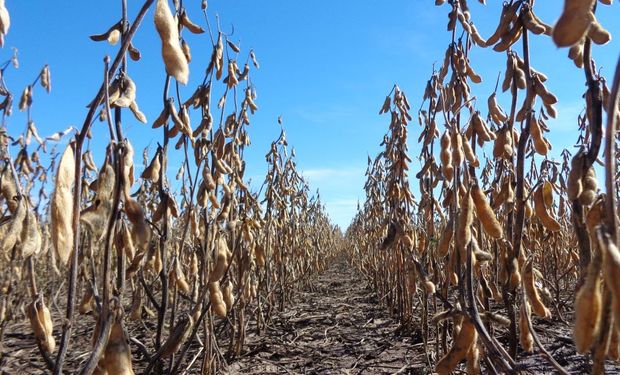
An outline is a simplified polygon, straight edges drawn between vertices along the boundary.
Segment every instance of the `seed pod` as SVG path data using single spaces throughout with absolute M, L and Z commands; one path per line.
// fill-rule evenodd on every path
M 593 15 L 593 20 L 588 31 L 587 36 L 595 43 L 599 45 L 603 45 L 608 43 L 611 39 L 611 34 L 599 24 L 595 17 Z
M 223 292 L 223 299 L 225 303 L 227 311 L 231 311 L 233 307 L 234 302 L 233 287 L 232 282 L 228 281 L 225 286 Z
M 453 235 L 454 231 L 453 222 L 453 218 L 451 217 L 444 229 L 438 243 L 437 248 L 437 255 L 441 258 L 445 257 L 448 252 L 449 248 Z
M 128 51 L 131 59 L 134 61 L 139 61 L 141 58 L 141 54 L 140 50 L 135 47 L 132 42 L 130 42 L 128 47 Z
M 466 358 L 467 374 L 477 375 L 481 374 L 480 361 L 480 351 L 477 345 L 473 345 L 468 352 Z
M 551 318 L 551 312 L 545 306 L 541 299 L 537 289 L 535 286 L 535 279 L 533 267 L 533 261 L 529 260 L 525 265 L 523 269 L 523 281 L 528 300 L 531 305 L 533 312 L 537 315 L 544 318 Z
M 500 38 L 503 34 L 507 32 L 510 25 L 511 19 L 515 14 L 511 14 L 516 11 L 510 6 L 506 3 L 503 7 L 500 17 L 500 21 L 494 33 L 487 39 L 486 46 L 491 46 L 498 42 Z
M 550 211 L 550 207 L 553 201 L 552 192 L 552 184 L 546 181 L 538 187 L 534 193 L 533 197 L 534 199 L 534 208 L 536 215 L 541 221 L 542 224 L 550 231 L 559 231 L 561 228 L 560 224 L 552 215 Z
M 134 375 L 131 358 L 131 353 L 123 326 L 122 325 L 122 318 L 116 318 L 112 325 L 109 338 L 104 352 L 100 359 L 94 374 L 99 375 L 115 374 L 122 375 Z
M 96 189 L 97 193 L 93 204 L 82 211 L 80 219 L 97 240 L 102 237 L 108 222 L 112 206 L 112 197 L 115 181 L 115 176 L 114 169 L 107 161 L 102 167 L 97 180 Z
M 577 351 L 582 354 L 588 352 L 598 334 L 600 326 L 600 322 L 602 302 L 598 271 L 594 271 L 592 266 L 591 266 L 584 284 L 581 287 L 577 293 L 575 300 L 575 323 L 573 329 L 573 335 Z
M 161 150 L 158 149 L 147 168 L 146 167 L 141 175 L 141 178 L 150 180 L 154 184 L 158 182 L 160 177 L 160 171 L 161 167 L 160 158 L 160 154 Z
M 472 238 L 471 230 L 471 226 L 473 222 L 474 204 L 470 192 L 468 191 L 461 201 L 461 208 L 458 219 L 456 230 L 456 245 L 459 250 L 461 258 L 461 262 L 465 262 L 467 258 L 466 250 Z
M 141 320 L 142 318 L 143 303 L 142 300 L 142 292 L 140 288 L 136 288 L 133 293 L 132 298 L 132 303 L 131 305 L 129 319 L 134 321 Z
M 604 262 L 603 263 L 603 274 L 606 285 L 611 291 L 614 297 L 614 310 L 616 330 L 620 327 L 620 252 L 617 247 L 608 236 L 602 237 L 600 233 L 598 233 L 597 238 L 599 247 L 603 255 Z
M 89 284 L 86 288 L 79 304 L 78 310 L 80 314 L 84 315 L 89 313 L 93 311 L 93 307 L 92 309 L 94 298 L 93 291 Z
M 262 245 L 258 244 L 257 244 L 255 248 L 255 257 L 256 263 L 258 267 L 265 267 L 266 257 L 265 251 Z
M 5 164 L 2 172 L 0 175 L 0 190 L 3 197 L 7 204 L 10 213 L 14 214 L 17 209 L 20 201 L 16 198 L 18 194 L 17 187 L 14 181 L 9 165 Z
M 571 163 L 571 169 L 568 176 L 567 185 L 567 193 L 569 200 L 573 201 L 579 198 L 583 191 L 583 185 L 582 181 L 583 171 L 583 164 L 585 160 L 585 153 L 582 151 L 580 151 L 572 158 Z
M 497 125 L 501 125 L 503 122 L 507 121 L 508 117 L 500 106 L 497 102 L 496 97 L 496 93 L 492 93 L 489 97 L 487 101 L 488 109 L 492 119 Z
M 555 104 L 559 101 L 556 96 L 550 92 L 542 82 L 538 74 L 533 74 L 532 77 L 534 90 L 536 93 L 543 101 L 546 105 L 551 105 Z
M 463 163 L 464 159 L 464 152 L 463 148 L 462 139 L 459 133 L 455 130 L 451 132 L 452 159 L 454 166 L 459 166 Z
M 140 252 L 145 252 L 147 251 L 151 236 L 151 232 L 145 220 L 144 211 L 137 201 L 131 198 L 126 200 L 124 210 L 128 219 L 132 225 L 132 230 L 131 230 L 133 242 Z M 157 250 L 156 253 L 160 253 Z
M 186 294 L 190 294 L 190 287 L 182 270 L 180 262 L 178 258 L 176 259 L 174 270 L 174 279 L 178 288 Z
M 523 350 L 529 353 L 533 353 L 533 337 L 529 329 L 528 324 L 528 320 L 531 314 L 530 311 L 530 307 L 528 302 L 524 302 L 526 303 L 521 304 L 520 311 L 519 323 L 520 341 Z
M 182 11 L 180 18 L 180 23 L 185 27 L 191 32 L 195 34 L 200 34 L 204 33 L 204 29 L 198 25 L 192 22 L 189 18 L 186 11 Z
M 0 226 L 0 253 L 6 254 L 11 251 L 21 237 L 24 224 L 28 210 L 26 206 L 25 197 L 21 199 L 17 200 L 17 208 L 9 220 L 10 222 Z
M 10 16 L 7 9 L 5 5 L 5 0 L 0 0 L 0 46 L 1 48 L 4 44 L 4 37 L 8 32 L 10 25 Z
M 147 123 L 148 121 L 146 117 L 143 112 L 139 109 L 137 102 L 133 101 L 129 104 L 129 108 L 133 114 L 136 119 L 137 120 L 142 123 Z
M 216 254 L 215 265 L 209 277 L 210 282 L 214 282 L 219 281 L 224 275 L 228 266 L 228 255 L 229 251 L 227 242 L 225 237 L 222 234 L 218 239 L 216 245 Z
M 483 142 L 487 142 L 497 139 L 494 133 L 490 131 L 487 125 L 485 120 L 480 116 L 479 112 L 475 112 L 472 116 L 471 123 L 470 127 L 472 127 L 472 131 L 474 131 L 478 137 L 478 143 L 482 148 Z
M 116 107 L 126 108 L 130 106 L 131 103 L 135 101 L 136 97 L 136 86 L 133 80 L 129 76 L 125 74 L 120 80 L 120 89 L 118 98 L 110 99 L 110 105 Z
M 511 262 L 509 264 L 508 271 L 510 272 L 510 276 L 509 283 L 510 290 L 515 290 L 521 283 L 521 274 L 519 270 L 519 263 L 517 259 L 513 258 Z
M 187 60 L 183 52 L 179 42 L 179 38 L 177 22 L 173 16 L 169 7 L 168 0 L 157 0 L 157 3 L 154 15 L 154 22 L 162 43 L 162 54 L 167 74 L 172 76 L 181 84 L 187 84 L 189 76 L 189 68 Z
M 475 44 L 481 47 L 485 48 L 487 45 L 487 41 L 482 37 L 473 23 L 471 23 L 470 26 L 470 34 Z
M 226 305 L 223 300 L 223 297 L 219 281 L 215 282 L 210 282 L 209 285 L 210 299 L 212 311 L 218 316 L 224 318 L 227 314 L 227 310 Z
M 451 142 L 450 137 L 447 131 L 443 135 L 441 139 L 441 150 L 440 157 L 442 164 L 442 168 L 443 174 L 447 181 L 451 181 L 453 177 L 454 168 L 452 162 L 452 155 Z
M 565 0 L 563 12 L 555 26 L 552 33 L 553 40 L 558 47 L 567 47 L 575 44 L 585 36 L 594 20 L 594 15 L 591 10 L 595 0 Z
M 21 95 L 19 105 L 18 107 L 20 112 L 23 111 L 32 104 L 32 88 L 29 84 L 24 90 Z
M 22 255 L 25 259 L 32 255 L 36 255 L 40 252 L 42 243 L 42 239 L 37 218 L 33 210 L 28 210 L 28 211 L 23 222 L 21 234 L 21 247 Z
M 451 373 L 459 362 L 466 357 L 467 354 L 477 341 L 477 331 L 470 319 L 468 317 L 463 319 L 461 328 L 452 346 L 447 354 L 441 358 L 435 367 L 435 371 L 440 375 L 447 375 Z
M 236 61 L 232 60 L 230 60 L 228 64 L 228 75 L 226 79 L 226 82 L 229 88 L 231 88 L 238 84 L 239 82 L 237 77 L 236 72 L 238 69 L 236 65 Z
M 43 68 L 40 74 L 40 82 L 42 87 L 49 93 L 51 92 L 51 76 L 49 66 L 46 64 Z
M 162 345 L 160 352 L 162 357 L 169 357 L 175 354 L 179 350 L 181 346 L 189 337 L 191 333 L 194 322 L 192 317 L 190 314 L 186 314 L 175 326 L 167 340 Z
M 546 24 L 539 19 L 534 12 L 532 8 L 529 8 L 527 11 L 523 10 L 523 16 L 524 24 L 528 30 L 532 31 L 534 34 L 541 35 L 539 34 L 551 35 L 553 28 L 549 25 Z
M 181 48 L 184 55 L 188 63 L 191 63 L 192 60 L 191 49 L 189 45 L 185 40 L 186 39 L 182 39 L 181 42 Z
M 585 206 L 589 206 L 593 204 L 596 199 L 596 195 L 598 186 L 595 169 L 591 166 L 586 172 L 582 179 L 583 185 L 583 190 L 579 197 L 580 202 Z
M 53 324 L 50 312 L 44 302 L 43 297 L 39 295 L 27 308 L 27 314 L 34 332 L 35 338 L 37 341 L 46 352 L 50 354 L 54 352 L 56 344 L 53 335 Z
M 491 254 L 480 249 L 478 242 L 475 237 L 476 236 L 472 236 L 471 240 L 472 250 L 474 258 L 474 263 L 483 262 L 488 262 L 493 260 L 493 256 Z
M 496 239 L 501 238 L 503 234 L 501 224 L 497 220 L 496 216 L 488 202 L 485 195 L 480 186 L 476 184 L 472 189 L 471 194 L 478 218 L 482 224 L 483 228 L 488 235 Z
M 73 143 L 70 143 L 65 150 L 60 161 L 56 177 L 56 184 L 51 203 L 50 212 L 51 210 L 52 239 L 56 253 L 61 263 L 66 265 L 72 252 L 74 234 L 72 225 L 73 205 L 73 190 L 75 167 L 75 161 Z

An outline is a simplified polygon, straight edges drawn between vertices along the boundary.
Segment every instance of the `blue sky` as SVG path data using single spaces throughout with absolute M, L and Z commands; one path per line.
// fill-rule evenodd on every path
M 212 22 L 217 12 L 224 30 L 236 29 L 232 38 L 245 51 L 253 47 L 262 67 L 253 74 L 260 109 L 253 118 L 250 130 L 252 145 L 245 153 L 249 168 L 246 174 L 257 188 L 266 172 L 264 157 L 271 141 L 279 135 L 278 116 L 282 115 L 290 144 L 297 150 L 298 167 L 309 180 L 312 192 L 319 188 L 332 220 L 345 229 L 354 214 L 357 200 L 364 201 L 363 186 L 367 155 L 375 156 L 390 119 L 377 114 L 385 96 L 395 82 L 406 92 L 413 108 L 418 108 L 433 63 L 440 63 L 450 38 L 446 30 L 448 6 L 436 7 L 431 0 L 291 1 L 210 0 L 208 9 Z M 35 78 L 44 63 L 51 66 L 53 90 L 50 96 L 40 89 L 35 92 L 33 117 L 42 135 L 47 135 L 71 125 L 81 125 L 86 113 L 85 105 L 92 99 L 101 82 L 103 56 L 114 53 L 117 47 L 89 41 L 89 35 L 103 32 L 120 17 L 120 1 L 72 1 L 63 2 L 6 0 L 13 23 L 1 52 L 3 60 L 10 59 L 12 46 L 19 49 L 20 69 L 6 73 L 7 84 L 16 95 Z M 567 50 L 558 50 L 546 36 L 533 38 L 531 56 L 534 68 L 549 75 L 548 87 L 559 97 L 559 120 L 550 123 L 555 156 L 564 147 L 570 147 L 576 139 L 576 116 L 582 109 L 583 75 L 566 56 Z M 138 102 L 151 122 L 159 113 L 164 79 L 164 71 L 151 11 L 137 35 L 135 44 L 142 51 L 142 61 L 130 64 L 129 73 L 138 86 Z M 475 48 L 471 55 L 471 63 L 485 81 L 472 90 L 484 103 L 493 88 L 498 71 L 505 67 L 505 56 L 488 49 Z M 201 79 L 211 53 L 211 47 L 207 34 L 188 37 L 194 59 L 191 64 L 190 84 L 181 91 L 182 97 L 188 97 Z M 499 1 L 490 1 L 486 7 L 470 0 L 473 19 L 482 35 L 487 36 L 493 32 L 501 6 Z M 133 141 L 138 159 L 142 148 L 159 140 L 162 134 L 125 116 L 126 135 Z M 594 48 L 593 54 L 604 75 L 611 78 L 620 49 L 619 41 L 613 40 L 609 45 Z M 614 36 L 620 36 L 620 7 L 616 1 L 613 6 L 599 6 L 599 20 Z M 562 1 L 536 2 L 537 15 L 551 24 L 560 16 Z M 204 25 L 199 0 L 184 0 L 191 19 Z M 16 110 L 9 122 L 9 132 L 14 135 L 22 131 L 26 118 Z M 415 143 L 420 130 L 416 123 L 411 123 L 410 154 L 416 157 L 420 150 Z M 129 14 L 132 19 L 143 1 L 129 0 Z M 94 142 L 94 152 L 102 154 L 105 144 Z M 100 123 L 96 133 L 105 136 L 105 129 Z M 417 170 L 419 162 L 414 159 L 412 170 Z

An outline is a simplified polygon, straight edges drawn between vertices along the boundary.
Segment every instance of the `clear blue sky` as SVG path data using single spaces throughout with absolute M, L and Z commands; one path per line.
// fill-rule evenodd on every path
M 235 26 L 234 41 L 239 42 L 244 51 L 254 48 L 262 69 L 253 73 L 260 109 L 253 118 L 250 133 L 253 143 L 247 151 L 248 173 L 257 187 L 266 172 L 264 157 L 271 141 L 279 135 L 277 116 L 282 114 L 290 145 L 296 148 L 298 165 L 310 182 L 312 191 L 318 188 L 334 222 L 345 228 L 354 214 L 357 200 L 364 201 L 363 183 L 366 157 L 380 151 L 379 145 L 390 119 L 377 114 L 385 96 L 396 82 L 406 92 L 413 107 L 418 108 L 433 62 L 440 63 L 450 37 L 446 30 L 448 6 L 436 7 L 431 0 L 293 1 L 211 0 L 208 5 L 211 18 L 218 13 L 225 31 Z M 71 124 L 80 126 L 86 113 L 85 105 L 92 99 L 101 82 L 103 56 L 114 53 L 117 48 L 88 40 L 89 35 L 103 32 L 120 17 L 120 1 L 80 1 L 6 0 L 13 22 L 1 53 L 4 60 L 11 57 L 10 47 L 18 47 L 21 66 L 18 71 L 8 71 L 5 81 L 17 96 L 47 62 L 51 67 L 53 88 L 51 96 L 36 90 L 33 116 L 41 134 L 46 136 Z M 548 87 L 559 96 L 559 119 L 551 123 L 554 153 L 573 144 L 576 139 L 576 116 L 582 109 L 583 75 L 566 56 L 567 50 L 558 50 L 547 37 L 534 37 L 531 52 L 533 67 L 549 75 Z M 164 76 L 159 44 L 150 11 L 136 38 L 136 45 L 142 52 L 142 61 L 130 65 L 129 72 L 138 86 L 138 101 L 150 122 L 159 114 Z M 504 68 L 505 56 L 488 49 L 475 48 L 471 54 L 472 65 L 485 80 L 472 92 L 486 102 L 499 70 Z M 182 89 L 182 97 L 189 96 L 202 76 L 211 52 L 208 35 L 188 37 L 194 58 L 188 87 Z M 491 34 L 501 7 L 500 1 L 491 0 L 486 7 L 470 0 L 473 20 L 484 37 Z M 138 164 L 142 148 L 161 139 L 161 133 L 130 119 L 124 123 L 127 136 L 133 141 Z M 594 48 L 594 55 L 605 76 L 611 78 L 620 49 L 618 41 L 614 40 L 606 46 Z M 599 20 L 615 37 L 620 37 L 620 6 L 615 1 L 613 7 L 599 5 Z M 559 17 L 563 1 L 536 2 L 537 15 L 552 24 Z M 23 130 L 26 118 L 16 110 L 9 122 L 10 133 L 14 135 Z M 190 16 L 203 24 L 199 0 L 184 0 Z M 419 149 L 416 143 L 420 128 L 413 122 L 410 137 L 411 156 L 417 156 Z M 143 1 L 129 0 L 129 14 L 132 19 Z M 94 152 L 101 154 L 105 145 L 95 142 Z M 99 125 L 98 134 L 105 136 L 103 126 Z M 415 159 L 412 170 L 420 169 Z M 486 104 L 480 107 L 486 114 Z

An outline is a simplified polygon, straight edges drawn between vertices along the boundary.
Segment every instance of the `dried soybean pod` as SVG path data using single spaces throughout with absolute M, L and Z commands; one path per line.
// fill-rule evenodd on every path
M 558 47 L 565 47 L 572 46 L 584 37 L 588 31 L 593 21 L 593 15 L 591 10 L 595 0 L 565 0 L 563 11 L 553 30 L 552 36 L 555 43 Z
M 477 184 L 472 187 L 471 195 L 477 215 L 486 233 L 492 237 L 497 239 L 501 238 L 503 234 L 501 225 L 498 221 L 493 210 L 488 202 L 484 193 L 478 184 Z
M 616 330 L 620 327 L 620 252 L 617 247 L 609 237 L 602 238 L 600 231 L 597 236 L 599 248 L 602 252 L 604 261 L 603 264 L 603 274 L 606 285 L 611 291 L 614 297 L 614 313 L 615 319 L 614 319 Z
M 29 209 L 23 221 L 21 236 L 21 249 L 23 258 L 28 258 L 29 256 L 38 254 L 41 251 L 42 239 L 38 221 L 34 211 L 30 210 Z
M 162 357 L 169 357 L 176 353 L 180 348 L 183 343 L 187 340 L 191 332 L 192 327 L 194 322 L 192 316 L 187 314 L 182 318 L 180 319 L 173 329 L 170 335 L 166 341 L 161 347 L 160 352 Z
M 471 227 L 473 222 L 474 204 L 470 192 L 468 191 L 463 198 L 461 204 L 461 208 L 458 219 L 456 230 L 456 236 L 455 241 L 461 257 L 461 262 L 463 262 L 467 259 L 466 254 L 466 250 L 471 240 L 472 236 Z
M 540 317 L 547 318 L 551 317 L 551 314 L 548 308 L 546 308 L 539 295 L 535 285 L 535 278 L 533 268 L 533 261 L 529 260 L 524 267 L 523 272 L 523 281 L 528 300 L 531 305 L 533 312 Z
M 4 225 L 0 226 L 0 248 L 0 253 L 6 254 L 11 251 L 21 237 L 25 220 L 27 215 L 26 198 L 20 198 L 17 207 L 11 218 L 9 223 L 3 223 Z
M 550 210 L 550 206 L 553 200 L 552 193 L 552 184 L 546 181 L 536 189 L 534 193 L 534 208 L 536 215 L 540 219 L 542 224 L 550 231 L 558 231 L 562 228 L 559 223 L 556 219 L 551 216 Z
M 231 311 L 233 307 L 234 302 L 233 287 L 232 282 L 228 281 L 225 286 L 223 292 L 223 299 L 225 303 L 227 311 Z
M 7 204 L 10 213 L 14 213 L 18 206 L 20 200 L 15 199 L 18 195 L 17 187 L 14 181 L 9 165 L 5 164 L 2 172 L 0 175 L 0 189 L 3 197 Z
M 577 199 L 583 191 L 583 185 L 582 181 L 583 173 L 583 167 L 585 159 L 585 153 L 582 151 L 580 151 L 572 158 L 571 163 L 571 169 L 568 176 L 567 185 L 567 192 L 569 200 L 573 201 Z
M 582 179 L 583 186 L 583 190 L 579 197 L 580 202 L 585 206 L 589 206 L 593 204 L 596 199 L 598 185 L 596 176 L 595 169 L 591 166 L 586 172 Z
M 162 42 L 162 52 L 167 74 L 171 75 L 181 84 L 187 84 L 189 76 L 189 68 L 188 63 L 179 41 L 178 25 L 169 8 L 168 0 L 158 0 L 156 6 L 154 17 L 155 26 Z
M 122 325 L 122 317 L 116 317 L 112 325 L 107 345 L 94 373 L 96 375 L 109 375 L 113 374 L 122 375 L 134 375 L 131 357 L 131 353 L 123 326 Z
M 467 374 L 470 375 L 477 375 L 481 374 L 480 361 L 480 351 L 475 343 L 470 349 L 467 354 L 466 358 Z
M 160 158 L 160 154 L 161 150 L 158 149 L 147 168 L 145 168 L 141 175 L 141 178 L 150 180 L 154 184 L 158 182 L 160 177 L 160 171 L 161 167 Z
M 477 331 L 470 319 L 468 317 L 463 319 L 460 331 L 448 353 L 443 357 L 439 361 L 435 367 L 435 371 L 440 375 L 447 375 L 451 373 L 459 362 L 466 357 L 467 354 L 477 340 Z
M 578 352 L 582 354 L 588 352 L 598 334 L 600 326 L 601 309 L 602 305 L 601 290 L 601 285 L 597 270 L 595 270 L 591 263 L 586 280 L 577 293 L 575 300 L 575 321 L 573 329 L 573 335 L 575 344 Z
M 463 163 L 464 159 L 464 152 L 463 148 L 462 139 L 458 131 L 455 128 L 451 133 L 452 158 L 453 162 L 453 166 L 459 166 Z
M 133 242 L 138 248 L 140 252 L 147 252 L 148 246 L 151 236 L 151 232 L 146 222 L 144 212 L 142 208 L 138 202 L 131 198 L 126 200 L 124 210 L 128 219 L 132 225 L 132 238 Z
M 209 276 L 209 280 L 212 282 L 216 282 L 220 280 L 224 275 L 228 266 L 228 253 L 229 251 L 227 242 L 225 237 L 222 234 L 218 239 L 216 244 L 215 255 L 215 265 Z
M 92 312 L 92 306 L 94 299 L 93 290 L 91 286 L 87 286 L 85 290 L 82 298 L 79 304 L 79 308 L 78 309 L 79 313 L 83 315 Z
M 600 25 L 596 18 L 592 13 L 593 20 L 588 31 L 587 36 L 595 43 L 599 45 L 603 45 L 608 43 L 612 37 L 610 33 Z
M 442 164 L 442 171 L 447 181 L 451 181 L 453 177 L 454 167 L 452 161 L 452 156 L 451 141 L 450 136 L 447 131 L 442 135 L 441 142 L 441 148 L 440 157 Z
M 8 11 L 5 5 L 5 0 L 0 0 L 0 46 L 1 48 L 4 44 L 4 37 L 8 32 L 10 25 L 10 16 Z
M 55 189 L 52 198 L 50 210 L 51 212 L 51 229 L 52 239 L 56 253 L 60 261 L 63 265 L 67 264 L 72 251 L 74 234 L 72 225 L 73 203 L 73 190 L 75 167 L 75 161 L 73 143 L 70 143 L 66 148 L 61 158 L 57 172 Z
M 530 307 L 527 301 L 521 304 L 520 311 L 519 323 L 520 341 L 523 350 L 529 353 L 533 353 L 533 337 L 529 329 L 527 320 L 530 318 Z
M 510 24 L 510 17 L 507 13 L 511 12 L 511 7 L 506 2 L 503 6 L 502 11 L 500 17 L 500 22 L 497 27 L 494 33 L 487 39 L 486 46 L 494 45 L 507 30 Z
M 453 217 L 450 217 L 450 219 L 446 225 L 439 240 L 437 247 L 437 255 L 442 258 L 447 254 L 450 246 L 450 243 L 452 239 L 454 231 L 453 221 Z
M 189 18 L 186 11 L 183 11 L 181 15 L 180 20 L 181 24 L 185 27 L 191 32 L 195 34 L 200 34 L 204 33 L 204 29 L 200 26 L 192 22 Z
M 227 314 L 227 310 L 226 305 L 223 300 L 223 297 L 219 281 L 214 282 L 210 282 L 208 288 L 209 286 L 210 299 L 212 311 L 218 316 L 224 318 Z
M 50 312 L 44 302 L 43 297 L 40 295 L 35 297 L 34 301 L 27 307 L 27 314 L 34 332 L 35 338 L 44 350 L 49 353 L 53 353 L 56 345 L 53 335 L 53 324 Z

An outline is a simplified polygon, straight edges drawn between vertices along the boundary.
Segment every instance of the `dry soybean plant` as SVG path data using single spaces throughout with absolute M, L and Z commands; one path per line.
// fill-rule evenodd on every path
M 218 27 L 212 27 L 206 1 L 199 7 L 185 7 L 182 1 L 145 0 L 133 19 L 129 18 L 126 0 L 121 0 L 120 19 L 102 34 L 90 36 L 92 40 L 119 46 L 115 57 L 104 59 L 101 86 L 89 106 L 81 129 L 70 128 L 41 139 L 30 114 L 38 84 L 51 91 L 50 70 L 46 65 L 20 97 L 18 110 L 27 112 L 27 125 L 23 135 L 10 135 L 6 124 L 12 109 L 12 93 L 0 79 L 2 122 L 1 162 L 2 220 L 0 226 L 1 267 L 7 271 L 1 277 L 0 334 L 9 326 L 27 318 L 33 346 L 37 345 L 43 365 L 52 373 L 77 372 L 84 374 L 180 373 L 188 370 L 215 373 L 231 359 L 242 354 L 247 330 L 251 324 L 260 332 L 271 319 L 274 311 L 291 299 L 297 284 L 323 269 L 335 251 L 341 233 L 331 225 L 318 196 L 308 197 L 309 188 L 296 169 L 294 155 L 288 156 L 284 131 L 266 155 L 269 167 L 262 196 L 247 185 L 243 152 L 250 143 L 248 131 L 252 114 L 258 110 L 252 72 L 260 66 L 253 51 L 244 52 Z M 145 63 L 133 38 L 151 8 L 164 64 L 161 112 L 150 122 L 140 108 L 139 88 L 130 75 L 131 69 Z M 182 100 L 183 86 L 191 87 L 189 62 L 192 58 L 187 33 L 200 35 L 214 47 L 202 81 Z M 154 150 L 146 149 L 141 153 L 145 168 L 139 173 L 132 141 L 124 135 L 125 123 L 152 124 L 152 132 L 161 136 Z M 93 127 L 102 126 L 109 135 L 106 147 L 91 141 Z M 9 12 L 0 1 L 0 41 L 9 30 Z M 182 163 L 175 168 L 168 162 L 172 152 L 182 156 Z M 17 61 L 16 55 L 1 67 L 2 78 Z M 67 145 L 58 153 L 54 148 L 61 140 Z M 97 166 L 94 156 L 102 154 L 103 163 Z M 202 15 L 204 22 L 191 21 Z
M 504 1 L 496 30 L 486 40 L 478 31 L 466 0 L 436 0 L 435 5 L 444 5 L 448 12 L 449 43 L 441 66 L 428 79 L 418 114 L 421 170 L 417 172 L 420 200 L 414 199 L 409 190 L 408 172 L 411 161 L 407 155 L 406 138 L 410 121 L 408 100 L 397 86 L 387 97 L 379 113 L 391 113 L 390 128 L 383 141 L 384 150 L 374 159 L 368 158 L 366 200 L 346 234 L 349 252 L 376 290 L 379 298 L 409 331 L 419 333 L 429 365 L 439 374 L 450 374 L 464 360 L 466 373 L 516 373 L 529 367 L 525 353 L 539 352 L 556 373 L 568 372 L 545 347 L 538 336 L 550 320 L 569 324 L 577 352 L 591 354 L 587 372 L 603 374 L 605 360 L 619 360 L 617 266 L 620 256 L 617 249 L 618 174 L 617 125 L 620 115 L 618 100 L 619 71 L 610 82 L 596 68 L 592 46 L 606 44 L 612 38 L 595 16 L 612 2 L 566 0 L 556 25 L 547 24 L 537 16 L 534 0 Z M 569 57 L 586 77 L 585 108 L 578 120 L 577 152 L 562 151 L 560 162 L 550 157 L 549 120 L 557 117 L 557 98 L 547 87 L 549 78 L 537 69 L 530 53 L 531 38 L 551 38 L 558 47 L 569 47 Z M 470 50 L 488 48 L 505 56 L 505 70 L 482 109 L 473 89 L 483 78 L 475 72 L 476 61 L 470 59 Z M 605 188 L 600 190 L 594 166 L 604 148 Z

